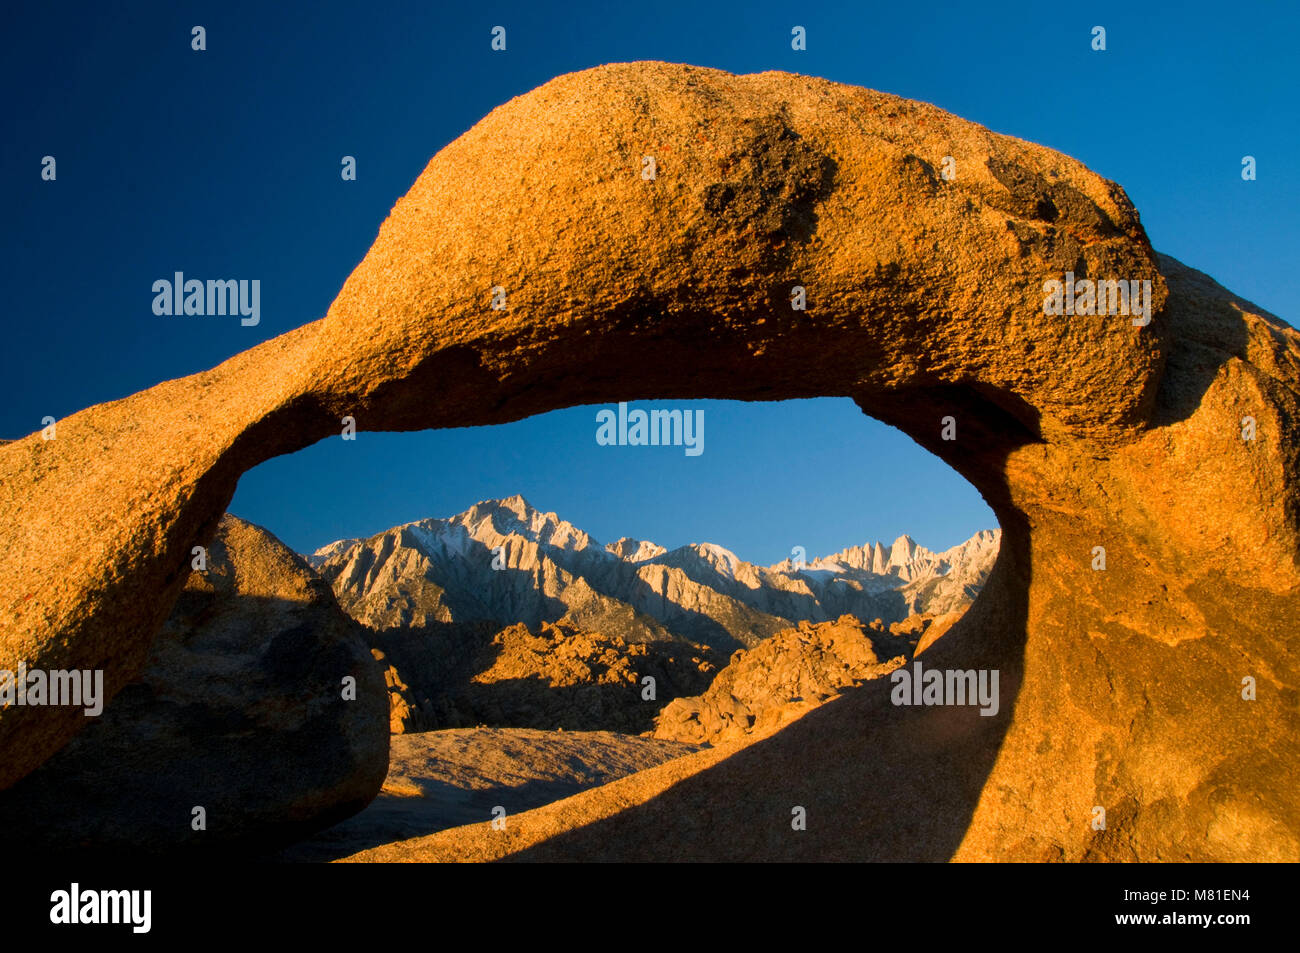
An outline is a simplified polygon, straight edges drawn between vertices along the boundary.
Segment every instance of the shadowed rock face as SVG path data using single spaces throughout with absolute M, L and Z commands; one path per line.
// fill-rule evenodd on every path
M 208 550 L 206 569 L 193 572 L 151 650 L 144 672 L 50 760 L 0 795 L 0 825 L 9 843 L 47 850 L 88 848 L 147 853 L 177 850 L 248 849 L 295 839 L 358 812 L 378 793 L 388 768 L 389 705 L 380 669 L 371 656 L 359 628 L 338 606 L 327 584 L 296 555 L 263 529 L 227 514 Z M 193 830 L 193 807 L 205 809 L 203 830 Z M 346 699 L 344 678 L 352 678 L 355 688 Z
M 264 343 L 211 370 L 67 417 L 49 442 L 35 434 L 0 449 L 0 667 L 104 668 L 109 692 L 135 674 L 187 575 L 190 547 L 210 538 L 243 470 L 336 433 L 347 414 L 364 430 L 496 424 L 565 405 L 649 398 L 778 399 L 843 394 L 941 456 L 983 492 L 1005 531 L 998 562 L 978 603 L 925 657 L 928 664 L 999 668 L 1003 703 L 993 719 L 968 708 L 895 708 L 885 683 L 868 683 L 729 758 L 692 756 L 648 773 L 699 769 L 667 791 L 643 789 L 639 807 L 596 790 L 493 841 L 457 843 L 467 856 L 678 856 L 1193 859 L 1300 857 L 1296 659 L 1289 645 L 1300 611 L 1297 499 L 1300 335 L 1197 273 L 1153 252 L 1122 189 L 1056 152 L 996 134 L 927 105 L 791 74 L 742 75 L 644 62 L 568 74 L 499 108 L 437 155 L 393 212 L 323 320 Z M 1044 316 L 1043 282 L 1064 274 L 1152 282 L 1155 319 L 1144 328 L 1125 317 Z M 61 709 L 12 708 L 0 715 L 0 786 L 11 784 L 63 745 L 84 719 Z M 808 807 L 809 830 L 790 831 L 790 804 Z M 790 309 L 792 286 L 806 288 L 808 311 Z M 940 440 L 941 417 L 955 417 L 958 440 Z M 1258 701 L 1241 700 L 1241 679 L 1257 679 Z M 656 156 L 657 178 L 641 179 L 642 155 Z M 1107 807 L 1107 830 L 1092 830 L 1093 806 Z M 1255 441 L 1240 438 L 1245 415 L 1258 421 Z M 1093 547 L 1106 547 L 1106 571 L 1092 569 Z M 490 309 L 494 286 L 506 289 L 506 309 Z M 955 179 L 938 175 L 944 156 L 955 159 Z

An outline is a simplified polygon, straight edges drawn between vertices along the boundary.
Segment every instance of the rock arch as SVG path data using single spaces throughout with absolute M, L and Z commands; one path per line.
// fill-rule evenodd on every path
M 498 423 L 566 405 L 638 398 L 848 396 L 944 458 L 984 493 L 1004 529 L 1003 553 L 983 598 L 933 657 L 1003 670 L 1003 710 L 990 720 L 961 709 L 896 709 L 870 686 L 819 710 L 782 733 L 617 813 L 596 791 L 583 798 L 585 829 L 558 815 L 469 852 L 657 856 L 1195 859 L 1300 858 L 1296 660 L 1290 646 L 1300 607 L 1296 421 L 1300 419 L 1300 334 L 1151 247 L 1123 190 L 1061 154 L 989 131 L 924 104 L 788 73 L 739 76 L 687 66 L 638 62 L 565 75 L 499 108 L 438 154 L 398 204 L 324 319 L 261 344 L 208 371 L 67 417 L 49 442 L 36 433 L 0 449 L 0 667 L 104 668 L 110 692 L 134 675 L 187 575 L 190 547 L 212 536 L 242 471 L 336 433 L 344 415 L 370 430 Z M 1066 274 L 1151 282 L 1155 320 L 1141 328 L 1123 316 L 1044 316 L 1043 281 Z M 14 707 L 0 714 L 0 787 L 10 786 L 60 747 L 79 727 L 75 712 Z M 792 795 L 808 806 L 809 830 L 792 839 L 786 822 Z M 959 440 L 938 439 L 944 415 L 957 417 Z M 1242 676 L 1258 678 L 1258 701 L 1241 700 Z M 1107 806 L 1108 830 L 1091 829 L 1093 805 Z M 808 311 L 790 309 L 792 286 L 806 288 Z M 1106 571 L 1090 568 L 1094 545 L 1107 548 Z M 1259 423 L 1255 441 L 1240 438 L 1245 415 Z M 641 178 L 642 155 L 656 156 L 656 177 Z M 506 308 L 490 309 L 494 287 L 506 289 Z M 784 770 L 796 753 L 804 763 L 797 779 Z

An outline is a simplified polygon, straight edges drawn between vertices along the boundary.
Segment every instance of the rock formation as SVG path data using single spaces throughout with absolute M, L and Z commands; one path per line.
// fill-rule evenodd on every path
M 696 744 L 731 741 L 756 732 L 766 734 L 778 725 L 820 704 L 850 686 L 887 674 L 904 663 L 911 652 L 904 635 L 891 636 L 881 628 L 867 625 L 847 615 L 833 623 L 803 624 L 776 634 L 751 650 L 738 650 L 701 696 L 673 699 L 656 718 L 654 737 Z
M 606 730 L 639 733 L 652 729 L 654 718 L 670 700 L 703 692 L 719 667 L 708 647 L 674 639 L 629 643 L 620 637 L 580 630 L 563 622 L 542 624 L 534 631 L 519 623 L 496 632 L 483 625 L 442 624 L 424 628 L 389 630 L 372 636 L 382 648 L 377 650 L 387 664 L 394 733 L 479 726 L 578 731 Z M 653 697 L 647 697 L 646 677 L 653 679 Z
M 385 684 L 389 699 L 389 722 L 391 734 L 399 734 L 421 730 L 422 720 L 419 710 L 419 702 L 410 688 L 403 680 L 396 667 L 389 662 L 385 653 L 377 648 L 372 648 L 372 657 L 383 666 Z
M 388 705 L 378 667 L 371 660 L 360 628 L 340 610 L 327 585 L 296 555 L 263 529 L 226 515 L 209 547 L 204 571 L 193 571 L 151 651 L 142 675 L 121 691 L 62 751 L 0 796 L 0 824 L 8 843 L 50 849 L 96 848 L 138 852 L 215 848 L 248 850 L 295 839 L 360 811 L 378 792 L 388 769 Z M 196 830 L 194 807 L 203 807 L 202 825 Z
M 739 752 L 704 751 L 531 813 L 498 838 L 474 828 L 432 837 L 419 856 L 1006 859 L 1300 859 L 1300 674 L 1291 644 L 1299 611 L 1300 334 L 1197 272 L 1154 252 L 1123 189 L 1054 151 L 994 133 L 930 106 L 826 81 L 774 72 L 743 76 L 678 65 L 637 62 L 565 75 L 500 107 L 436 156 L 392 213 L 324 319 L 264 343 L 210 370 L 59 420 L 56 440 L 34 434 L 0 448 L 0 667 L 103 668 L 110 693 L 132 681 L 186 580 L 191 547 L 210 541 L 243 470 L 337 433 L 346 415 L 363 431 L 501 423 L 562 406 L 639 399 L 853 397 L 865 412 L 903 429 L 973 483 L 993 508 L 1004 533 L 997 563 L 976 605 L 925 656 L 933 665 L 1001 670 L 1002 704 L 995 718 L 967 708 L 892 706 L 886 680 L 870 681 Z M 77 710 L 15 706 L 0 713 L 0 788 L 15 783 L 69 742 L 86 720 Z M 1154 318 L 1044 314 L 1044 283 L 1065 277 L 1150 282 Z M 791 831 L 791 804 L 807 807 L 808 830 Z M 642 155 L 657 157 L 657 177 L 642 179 Z M 807 311 L 790 308 L 794 287 L 806 289 Z

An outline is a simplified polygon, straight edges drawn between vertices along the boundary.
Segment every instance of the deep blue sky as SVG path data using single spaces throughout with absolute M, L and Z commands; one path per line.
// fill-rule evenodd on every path
M 983 125 L 1067 152 L 1127 188 L 1154 243 L 1292 323 L 1300 215 L 1297 7 L 1284 3 L 728 4 L 311 3 L 293 11 L 278 4 L 31 4 L 7 13 L 0 48 L 5 123 L 0 165 L 5 345 L 0 355 L 0 436 L 19 437 L 55 417 L 211 366 L 232 354 L 320 316 L 373 240 L 381 221 L 435 153 L 498 104 L 565 72 L 613 61 L 660 59 L 746 72 L 782 68 L 926 100 Z M 706 403 L 705 454 L 689 459 L 676 449 L 596 448 L 593 410 L 571 409 L 503 427 L 415 434 L 362 434 L 355 444 L 332 439 L 245 476 L 231 509 L 302 549 L 517 491 L 606 540 L 630 534 L 670 545 L 709 539 L 764 564 L 783 558 L 796 543 L 814 554 L 905 532 L 938 549 L 994 522 L 974 489 L 907 438 L 865 417 L 844 400 L 773 405 Z M 236 319 L 155 317 L 151 284 L 179 269 L 194 277 L 260 278 L 262 323 L 246 329 Z M 489 30 L 499 23 L 508 29 L 508 52 L 491 52 Z M 357 156 L 358 181 L 340 181 L 341 156 Z M 1258 180 L 1242 182 L 1239 163 L 1247 153 L 1258 161 Z M 789 49 L 793 24 L 808 28 L 808 51 Z M 190 50 L 190 27 L 207 27 L 207 52 Z M 40 181 L 41 157 L 56 156 L 58 180 Z M 1090 50 L 1090 29 L 1106 26 L 1108 51 Z

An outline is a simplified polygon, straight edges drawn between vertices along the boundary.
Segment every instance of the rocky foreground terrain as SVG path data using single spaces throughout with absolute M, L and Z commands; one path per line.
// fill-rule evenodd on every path
M 675 639 L 628 643 L 622 637 L 584 631 L 562 623 L 543 623 L 535 633 L 520 623 L 492 633 L 492 627 L 450 624 L 416 630 L 401 630 L 372 634 L 376 657 L 385 664 L 392 709 L 391 722 L 393 733 L 480 725 L 577 731 L 605 730 L 637 733 L 651 729 L 655 715 L 671 699 L 704 691 L 718 670 L 719 662 L 710 648 Z M 443 654 L 441 649 L 454 644 L 454 650 Z
M 208 370 L 60 419 L 55 440 L 35 432 L 0 448 L 0 670 L 100 670 L 109 704 L 147 677 L 153 648 L 189 583 L 192 547 L 212 545 L 241 474 L 265 460 L 338 435 L 345 416 L 367 431 L 498 424 L 561 407 L 655 396 L 775 400 L 847 394 L 867 413 L 906 432 L 971 482 L 993 508 L 1002 533 L 996 562 L 976 603 L 924 655 L 935 666 L 1000 672 L 1001 700 L 993 718 L 969 706 L 894 706 L 886 678 L 866 680 L 768 734 L 704 749 L 515 816 L 504 832 L 482 823 L 402 841 L 375 855 L 402 859 L 1152 861 L 1300 860 L 1300 656 L 1293 649 L 1300 608 L 1300 333 L 1200 272 L 1154 250 L 1125 191 L 1063 154 L 990 131 L 927 104 L 784 72 L 738 75 L 670 63 L 608 65 L 560 77 L 500 107 L 436 155 L 393 211 L 323 319 L 270 339 Z M 13 705 L 0 712 L 0 791 L 14 791 L 91 726 L 79 708 Z M 1150 284 L 1149 314 L 1045 314 L 1044 283 L 1067 275 Z M 288 831 L 300 770 L 313 779 L 318 753 L 308 746 L 278 753 L 285 768 L 268 797 Z M 366 696 L 381 738 L 339 785 L 364 790 L 387 733 L 383 679 Z M 356 737 L 333 710 L 315 724 L 338 746 Z M 638 157 L 660 151 L 657 178 L 641 180 Z M 491 310 L 489 290 L 508 288 L 508 308 Z M 301 698 L 284 717 L 291 727 L 313 703 Z M 806 289 L 807 310 L 789 308 L 792 286 Z M 209 752 L 212 777 L 227 770 L 219 748 Z
M 657 717 L 654 737 L 700 744 L 712 744 L 768 733 L 852 686 L 886 675 L 913 658 L 922 637 L 926 648 L 961 617 L 961 611 L 935 618 L 917 615 L 887 628 L 878 619 L 867 625 L 849 615 L 829 623 L 801 623 L 798 627 L 782 631 L 751 649 L 738 651 L 700 697 L 674 698 Z
M 279 861 L 325 861 L 349 857 L 366 850 L 461 826 L 503 817 L 507 829 L 518 814 L 656 766 L 698 749 L 689 744 L 603 732 L 576 732 L 484 728 L 415 733 L 393 738 L 390 769 L 380 794 L 366 809 L 348 820 L 266 858 Z

